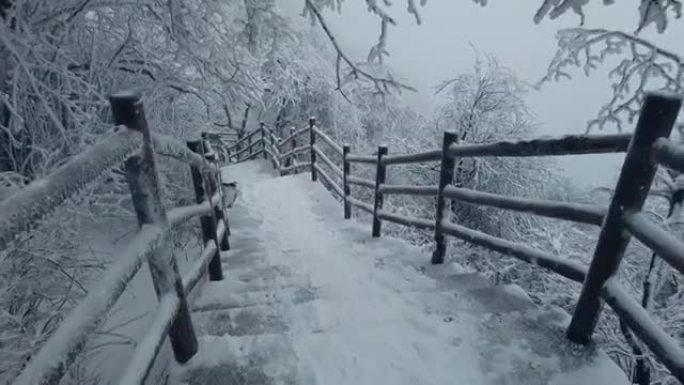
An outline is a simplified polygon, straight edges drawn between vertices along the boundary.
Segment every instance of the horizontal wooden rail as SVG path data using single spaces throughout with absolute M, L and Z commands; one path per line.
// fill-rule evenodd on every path
M 148 377 L 157 356 L 162 347 L 167 335 L 178 312 L 180 304 L 180 299 L 173 293 L 167 293 L 160 300 L 153 318 L 149 322 L 149 332 L 145 334 L 137 344 L 137 346 L 122 377 L 119 382 L 120 385 L 143 385 Z
M 346 158 L 348 162 L 353 163 L 355 163 L 376 164 L 377 160 L 377 157 L 373 156 L 359 155 L 348 154 Z
M 294 161 L 292 165 L 286 167 L 282 167 L 280 170 L 281 172 L 286 173 L 290 171 L 294 171 L 300 168 L 304 168 L 312 166 L 310 162 L 298 162 Z
M 313 149 L 313 150 L 321 160 L 337 174 L 341 177 L 343 175 L 343 171 L 328 157 L 315 145 L 314 144 Z
M 377 215 L 380 219 L 385 220 L 399 224 L 403 225 L 417 228 L 422 229 L 435 230 L 435 220 L 429 220 L 425 219 L 410 217 L 388 212 L 383 210 L 378 210 Z
M 217 246 L 215 241 L 210 240 L 205 243 L 201 254 L 190 270 L 185 274 L 183 275 L 182 280 L 184 291 L 187 295 L 191 293 L 197 284 L 202 278 L 207 270 L 210 262 L 216 251 Z M 216 227 L 217 239 L 221 239 L 224 235 L 226 231 L 226 226 L 224 220 L 219 220 Z
M 669 168 L 680 172 L 684 172 L 684 147 L 677 145 L 666 138 L 660 138 L 655 141 L 654 146 L 655 157 L 658 163 Z
M 326 143 L 331 148 L 337 153 L 341 156 L 343 154 L 343 150 L 342 147 L 335 142 L 328 136 L 323 132 L 316 126 L 315 126 L 311 129 L 313 129 L 314 133 Z
M 472 229 L 443 220 L 440 225 L 443 231 L 448 234 L 467 242 L 500 252 L 502 254 L 515 257 L 523 261 L 543 267 L 577 282 L 583 282 L 588 267 L 571 260 L 561 258 L 530 247 L 526 245 L 509 241 Z
M 65 318 L 39 351 L 27 365 L 14 382 L 14 385 L 30 385 L 48 383 L 58 383 L 65 373 L 67 369 L 85 347 L 88 337 L 95 332 L 106 319 L 106 315 L 121 295 L 142 265 L 143 261 L 147 260 L 157 245 L 167 241 L 167 233 L 159 227 L 151 225 L 144 225 L 132 240 L 127 243 L 114 264 L 98 280 L 98 290 L 91 290 Z
M 368 179 L 363 178 L 354 176 L 350 174 L 347 178 L 347 183 L 351 185 L 356 185 L 375 189 L 375 182 Z
M 289 157 L 303 153 L 307 152 L 311 149 L 309 145 L 304 145 L 291 150 L 280 155 L 280 159 L 281 161 Z
M 318 173 L 327 183 L 333 190 L 335 192 L 339 195 L 337 196 L 343 197 L 344 193 L 341 187 L 331 178 L 329 174 L 322 169 L 318 164 L 314 164 L 314 167 Z
M 284 146 L 295 138 L 305 133 L 309 132 L 309 127 L 305 127 L 295 131 L 290 135 L 284 139 L 282 139 L 278 145 L 280 147 Z
M 684 378 L 684 351 L 674 338 L 666 332 L 658 325 L 653 322 L 651 316 L 630 294 L 625 291 L 617 281 L 615 276 L 607 280 L 601 292 L 601 296 L 615 312 L 644 343 L 675 377 L 679 379 Z
M 423 186 L 401 185 L 393 185 L 383 184 L 379 186 L 379 191 L 383 194 L 402 194 L 414 196 L 436 196 L 438 192 L 438 186 Z
M 390 155 L 383 157 L 382 162 L 383 165 L 401 164 L 419 163 L 421 162 L 436 161 L 440 161 L 442 152 L 439 150 L 432 150 L 419 153 L 411 154 L 394 155 Z
M 535 199 L 531 199 L 515 197 L 510 197 L 502 195 L 483 192 L 448 185 L 443 192 L 444 197 L 469 203 L 500 208 L 510 210 L 529 213 L 541 216 L 567 220 L 576 222 L 596 225 L 600 226 L 607 210 L 599 206 L 583 204 Z
M 89 184 L 102 177 L 107 170 L 115 166 L 119 166 L 124 159 L 138 149 L 142 141 L 140 133 L 121 126 L 116 132 L 71 159 L 48 176 L 33 182 L 0 202 L 0 249 L 4 249 L 17 235 L 29 229 L 46 215 Z
M 119 382 L 122 385 L 136 384 L 143 385 L 147 378 L 174 319 L 177 313 L 180 300 L 174 293 L 167 293 L 158 303 L 154 317 L 150 324 L 148 331 L 137 345 L 132 358 L 123 376 Z M 186 295 L 190 294 L 207 271 L 208 266 L 216 251 L 218 245 L 212 240 L 206 243 L 200 256 L 193 266 L 182 278 L 183 288 Z M 220 219 L 217 228 L 217 238 L 221 240 L 226 230 L 225 223 Z
M 211 162 L 206 162 L 204 158 L 198 154 L 188 149 L 186 145 L 175 138 L 167 135 L 152 133 L 151 136 L 155 151 L 159 155 L 172 157 L 196 168 L 210 172 L 220 172 L 217 166 Z M 204 156 L 209 156 L 212 154 L 208 153 Z
M 226 150 L 231 151 L 239 146 L 243 143 L 248 140 L 253 136 L 260 132 L 260 130 L 252 130 L 228 148 Z
M 630 232 L 639 240 L 681 273 L 684 273 L 684 243 L 677 237 L 649 219 L 646 214 L 641 212 L 626 215 L 625 222 Z
M 357 199 L 350 196 L 347 199 L 349 203 L 367 212 L 368 213 L 373 214 L 374 209 L 373 205 L 369 204 Z
M 221 196 L 217 191 L 212 198 L 211 205 L 205 200 L 201 203 L 192 205 L 177 207 L 172 209 L 167 212 L 167 217 L 171 228 L 187 221 L 192 218 L 211 213 L 212 208 L 217 206 L 220 202 Z
M 508 157 L 575 155 L 626 152 L 628 146 L 631 139 L 632 134 L 616 134 L 614 135 L 572 135 L 555 138 L 541 138 L 529 140 L 509 141 L 501 141 L 492 143 L 474 144 L 453 144 L 448 147 L 448 155 L 452 157 L 483 157 L 487 156 Z

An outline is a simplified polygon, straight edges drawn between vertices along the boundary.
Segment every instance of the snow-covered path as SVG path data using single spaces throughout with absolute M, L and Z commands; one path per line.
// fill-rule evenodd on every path
M 478 274 L 465 274 L 457 265 L 429 266 L 429 255 L 399 240 L 371 238 L 369 229 L 353 221 L 342 220 L 342 208 L 320 184 L 310 182 L 308 174 L 277 178 L 270 175 L 264 162 L 247 162 L 225 169 L 224 181 L 238 181 L 239 197 L 231 210 L 232 250 L 223 256 L 225 281 L 206 283 L 194 304 L 194 320 L 201 337 L 200 353 L 186 365 L 173 367 L 175 383 L 204 384 L 595 384 L 627 383 L 620 371 L 601 353 L 568 345 L 561 332 L 566 315 L 553 309 L 537 309 L 517 287 L 492 286 Z

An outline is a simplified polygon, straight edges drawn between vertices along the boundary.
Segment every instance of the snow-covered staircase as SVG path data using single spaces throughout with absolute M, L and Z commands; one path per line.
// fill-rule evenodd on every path
M 432 266 L 426 253 L 397 239 L 371 239 L 369 230 L 356 222 L 342 220 L 340 207 L 319 184 L 312 184 L 305 175 L 273 178 L 264 162 L 247 162 L 226 168 L 224 180 L 237 180 L 240 194 L 230 213 L 232 251 L 223 254 L 224 281 L 206 283 L 193 302 L 193 320 L 200 337 L 200 351 L 187 365 L 172 364 L 172 381 L 177 384 L 499 384 L 627 384 L 622 372 L 599 350 L 570 344 L 563 336 L 567 315 L 558 309 L 536 307 L 517 285 L 495 286 L 480 274 L 464 272 L 457 264 Z

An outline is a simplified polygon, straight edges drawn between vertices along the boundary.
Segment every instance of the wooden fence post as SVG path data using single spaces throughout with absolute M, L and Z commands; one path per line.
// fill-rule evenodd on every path
M 380 237 L 381 233 L 381 222 L 378 216 L 378 210 L 382 210 L 384 198 L 383 195 L 379 190 L 380 185 L 385 183 L 386 177 L 386 166 L 381 164 L 382 157 L 388 153 L 388 148 L 385 144 L 378 147 L 377 161 L 375 186 L 374 195 L 374 204 L 372 228 L 372 237 Z
M 314 166 L 316 161 L 316 154 L 314 150 L 315 140 L 315 134 L 314 130 L 315 122 L 315 118 L 311 117 L 309 120 L 310 145 L 310 149 L 311 171 L 311 180 L 315 182 L 317 179 L 317 174 L 316 170 Z
M 169 245 L 169 225 L 165 210 L 161 201 L 160 189 L 149 128 L 146 120 L 140 94 L 124 92 L 110 96 L 114 125 L 125 125 L 130 129 L 140 131 L 143 137 L 143 144 L 140 155 L 131 156 L 125 161 L 126 177 L 130 190 L 139 225 L 149 225 L 160 226 L 167 234 L 166 241 L 160 242 L 147 260 L 156 294 L 159 299 L 168 293 L 172 292 L 179 298 L 179 305 L 178 312 L 169 331 L 169 336 L 175 358 L 178 362 L 185 363 L 196 354 L 198 347 L 198 342 L 194 331 L 182 282 L 173 250 Z
M 220 250 L 222 251 L 226 251 L 230 250 L 229 238 L 230 232 L 230 227 L 224 199 L 223 190 L 222 178 L 220 169 L 214 176 L 209 179 L 209 183 L 212 196 L 216 191 L 220 191 L 221 198 L 220 203 L 220 207 L 218 206 L 214 207 L 215 217 L 219 220 L 223 220 L 226 230 L 223 235 L 223 237 L 219 240 Z M 204 156 L 207 161 L 214 164 L 218 169 L 219 167 L 216 160 L 216 153 L 211 153 Z M 203 142 L 205 149 L 208 148 L 207 143 Z M 203 152 L 207 152 L 203 150 Z
M 252 144 L 252 137 L 251 133 L 248 133 L 247 144 L 249 150 L 247 160 L 251 160 L 253 156 L 253 149 L 254 151 Z
M 344 203 L 344 219 L 351 219 L 351 205 L 349 201 L 349 198 L 351 194 L 351 190 L 347 179 L 350 173 L 350 168 L 351 164 L 347 159 L 347 157 L 350 152 L 350 145 L 346 143 L 343 147 L 343 181 Z
M 567 331 L 567 336 L 571 341 L 582 344 L 589 342 L 599 318 L 603 302 L 599 295 L 606 281 L 616 273 L 630 238 L 629 234 L 625 229 L 624 217 L 630 213 L 640 211 L 646 199 L 656 172 L 657 166 L 653 160 L 653 152 L 652 147 L 657 138 L 669 136 L 682 104 L 681 98 L 673 95 L 651 93 L 646 96 L 635 131 L 630 143 L 612 199 L 604 219 L 598 241 L 570 324 Z
M 217 217 L 213 208 L 210 213 L 200 217 L 200 221 L 202 232 L 203 245 L 212 240 L 216 245 L 216 251 L 214 255 L 211 259 L 208 268 L 209 278 L 213 281 L 218 281 L 223 279 L 222 268 L 221 266 L 219 242 L 217 234 Z M 196 199 L 196 203 L 201 203 L 205 200 L 211 200 L 213 193 L 212 188 L 203 176 L 203 171 L 194 166 L 190 166 L 194 190 Z M 187 145 L 190 150 L 204 157 L 202 141 L 188 141 Z
M 266 137 L 265 126 L 264 122 L 260 122 L 261 139 L 262 149 L 262 153 L 263 159 L 267 159 L 266 144 Z
M 456 143 L 458 139 L 457 134 L 450 132 L 444 132 L 442 150 L 442 154 L 440 170 L 440 175 L 437 198 L 435 219 L 436 217 L 434 240 L 435 238 L 435 249 L 432 256 L 431 264 L 440 264 L 444 262 L 446 247 L 446 240 L 442 229 L 441 222 L 445 217 L 445 213 L 449 213 L 450 209 L 450 202 L 446 200 L 443 195 L 443 189 L 453 181 L 453 177 L 455 165 L 454 159 L 447 155 L 447 150 L 451 144 Z
M 297 145 L 297 139 L 296 137 L 292 137 L 292 153 L 290 157 L 292 161 L 293 170 L 293 174 L 297 174 L 297 157 L 294 151 L 296 149 Z M 292 136 L 296 132 L 296 128 L 294 127 L 295 126 L 291 127 L 291 134 Z

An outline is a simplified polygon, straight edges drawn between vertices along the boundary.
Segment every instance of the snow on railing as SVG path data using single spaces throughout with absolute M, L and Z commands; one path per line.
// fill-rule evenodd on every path
M 684 242 L 652 222 L 640 211 L 650 188 L 657 163 L 684 173 L 684 148 L 667 140 L 681 105 L 681 97 L 662 94 L 649 94 L 646 99 L 634 134 L 598 135 L 574 135 L 561 137 L 474 144 L 459 143 L 457 134 L 445 132 L 441 150 L 433 150 L 412 154 L 387 155 L 387 148 L 381 145 L 375 155 L 351 154 L 351 146 L 337 146 L 310 118 L 309 125 L 312 181 L 320 174 L 325 185 L 344 201 L 344 218 L 351 218 L 351 207 L 357 207 L 373 216 L 372 236 L 380 236 L 382 220 L 433 231 L 436 243 L 432 263 L 443 263 L 446 246 L 445 236 L 451 236 L 532 263 L 584 285 L 567 334 L 572 341 L 588 343 L 599 316 L 601 297 L 605 300 L 675 377 L 684 382 L 684 353 L 676 341 L 653 322 L 647 312 L 611 278 L 618 269 L 626 241 L 624 233 L 631 233 L 680 272 L 684 272 Z M 456 157 L 506 157 L 547 156 L 616 153 L 627 153 L 613 199 L 608 208 L 593 205 L 507 196 L 466 189 L 452 185 Z M 451 200 L 565 220 L 596 225 L 602 228 L 590 266 L 518 243 L 500 238 L 450 222 L 447 214 Z M 390 165 L 430 162 L 441 162 L 439 186 L 387 185 L 384 180 L 385 168 Z M 437 196 L 436 219 L 415 218 L 388 212 L 382 208 L 384 194 L 403 194 L 411 196 Z M 273 160 L 288 160 L 288 165 L 275 167 L 283 174 L 301 166 L 295 158 L 301 148 L 296 145 L 296 138 L 307 129 L 300 129 L 279 143 L 269 154 Z M 376 165 L 376 181 L 351 175 L 351 163 Z M 374 189 L 374 204 L 369 204 L 351 196 L 350 184 Z M 341 169 L 315 144 L 317 137 L 330 146 L 333 154 L 342 154 Z M 342 186 L 337 185 L 329 173 L 323 171 L 323 164 L 336 175 L 341 172 Z M 291 141 L 294 145 L 285 147 Z
M 94 181 L 109 168 L 124 162 L 129 185 L 140 228 L 138 232 L 118 254 L 116 261 L 99 279 L 97 288 L 89 292 L 64 319 L 15 380 L 14 385 L 57 384 L 84 349 L 88 340 L 106 320 L 107 315 L 142 265 L 147 261 L 159 302 L 148 331 L 137 346 L 130 364 L 121 380 L 122 384 L 143 384 L 148 375 L 163 342 L 169 335 L 176 360 L 186 362 L 197 352 L 198 345 L 190 317 L 186 296 L 207 273 L 212 281 L 222 278 L 220 250 L 228 250 L 228 224 L 218 166 L 205 141 L 188 142 L 187 146 L 173 138 L 150 133 L 139 95 L 132 93 L 121 93 L 111 97 L 112 110 L 118 131 L 75 157 L 46 178 L 32 184 L 0 203 L 0 240 L 4 243 L 26 229 L 86 185 Z M 165 210 L 160 199 L 161 194 L 155 162 L 155 153 L 180 159 L 191 168 L 197 204 Z M 170 229 L 195 217 L 200 217 L 204 244 L 203 250 L 196 263 L 185 277 L 179 275 L 175 258 L 169 245 Z
M 93 182 L 97 181 L 110 169 L 121 164 L 124 159 L 140 148 L 141 134 L 117 126 L 117 131 L 70 160 L 49 175 L 32 183 L 0 202 L 0 248 L 5 248 L 17 235 L 28 230 L 32 229 L 33 225 L 50 212 Z

